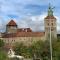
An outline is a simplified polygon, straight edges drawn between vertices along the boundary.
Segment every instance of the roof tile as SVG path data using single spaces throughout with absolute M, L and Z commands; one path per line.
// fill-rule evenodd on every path
M 14 20 L 12 20 L 6 25 L 9 26 L 17 26 L 17 25 Z
M 45 35 L 45 32 L 21 32 L 17 33 L 13 33 L 5 34 L 1 37 L 6 38 L 19 37 L 41 37 Z

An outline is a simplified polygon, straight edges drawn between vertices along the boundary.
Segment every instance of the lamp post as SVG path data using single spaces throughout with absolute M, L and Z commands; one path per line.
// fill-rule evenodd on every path
M 50 60 L 52 60 L 52 56 L 53 58 L 52 53 L 52 35 L 51 37 L 52 33 L 51 30 L 52 26 L 51 21 L 52 18 L 51 17 L 53 17 L 53 10 L 51 10 L 55 7 L 52 8 L 50 4 L 49 3 L 48 15 L 50 18 L 49 19 L 49 31 L 50 35 L 49 33 L 50 37 L 49 35 L 50 39 L 49 37 L 50 47 Z
M 52 41 L 51 30 L 51 19 L 50 21 L 50 59 L 52 60 Z

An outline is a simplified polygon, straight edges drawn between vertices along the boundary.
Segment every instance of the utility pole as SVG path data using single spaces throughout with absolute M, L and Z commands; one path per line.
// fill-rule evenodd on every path
M 53 56 L 52 55 L 52 41 L 51 30 L 51 19 L 50 22 L 50 54 L 51 60 L 52 60 Z
M 51 4 L 49 4 L 48 16 L 50 16 L 50 22 L 49 20 L 50 24 L 49 28 L 50 30 L 49 29 L 50 33 L 49 31 L 50 35 L 50 40 L 49 38 L 50 44 L 50 60 L 53 60 L 52 49 L 52 26 L 51 21 L 51 17 L 53 17 L 53 10 L 52 10 L 54 7 L 52 9 Z
M 53 9 L 55 8 L 50 5 L 52 4 L 49 4 L 48 10 L 48 14 L 46 18 L 45 16 L 45 29 L 46 39 L 50 40 L 49 41 L 50 54 L 50 60 L 53 60 L 53 56 L 52 49 L 53 51 L 52 46 L 52 33 L 54 36 L 55 37 L 56 32 L 55 34 L 56 29 L 54 28 L 56 28 L 55 23 L 56 19 L 53 14 Z M 48 35 L 49 33 L 49 37 Z M 47 39 L 47 37 L 48 37 L 48 38 Z

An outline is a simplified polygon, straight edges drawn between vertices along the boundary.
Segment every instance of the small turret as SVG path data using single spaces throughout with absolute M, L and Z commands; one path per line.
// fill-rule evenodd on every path
M 16 33 L 17 29 L 17 25 L 14 20 L 11 20 L 6 26 L 6 32 L 9 33 Z

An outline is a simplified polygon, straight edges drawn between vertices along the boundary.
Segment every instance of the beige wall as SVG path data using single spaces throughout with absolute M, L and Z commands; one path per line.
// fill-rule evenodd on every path
M 41 40 L 45 40 L 45 37 L 43 36 L 41 37 L 19 37 L 7 38 L 2 38 L 5 43 L 13 44 L 17 42 L 21 43 L 19 42 L 21 42 L 27 45 L 29 45 L 34 41 L 35 42 Z
M 45 30 L 45 38 L 47 38 L 50 33 L 50 26 L 52 30 L 51 31 L 52 33 L 51 34 L 55 37 L 53 38 L 57 38 L 57 28 L 56 19 L 46 19 L 44 20 Z
M 17 31 L 17 27 L 15 26 L 9 26 L 11 27 L 7 26 L 6 28 L 6 32 L 9 33 L 16 33 Z

